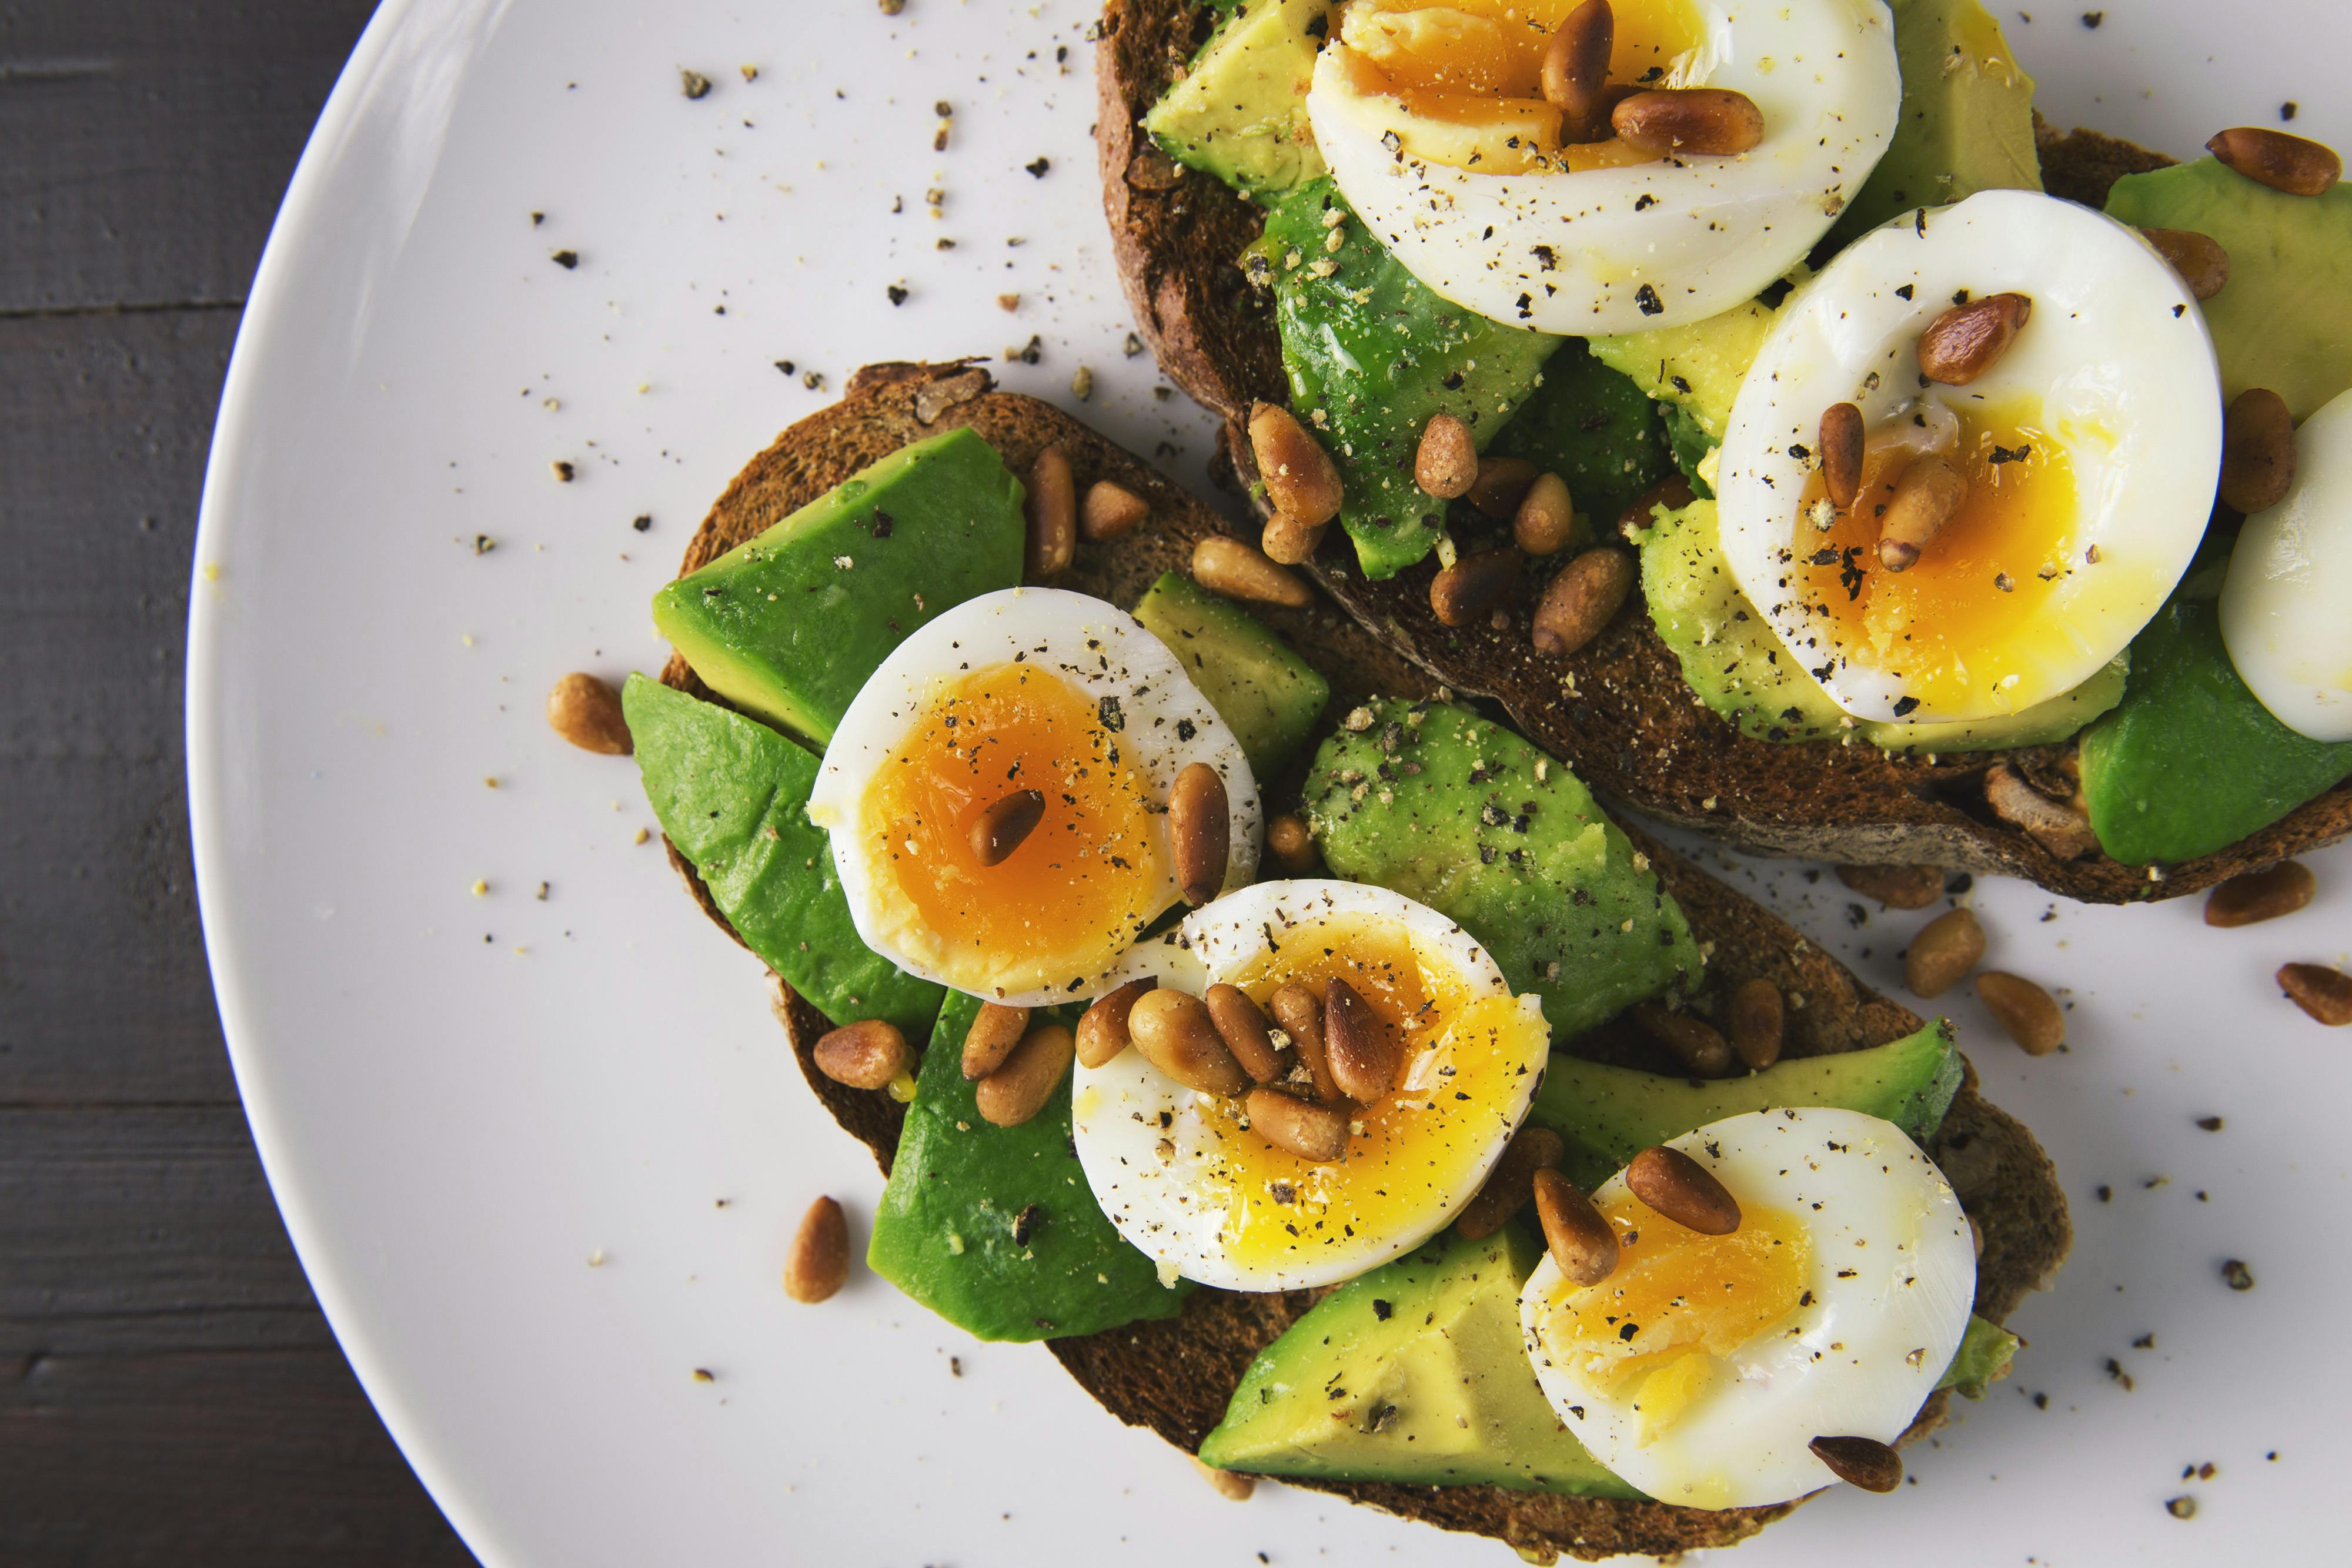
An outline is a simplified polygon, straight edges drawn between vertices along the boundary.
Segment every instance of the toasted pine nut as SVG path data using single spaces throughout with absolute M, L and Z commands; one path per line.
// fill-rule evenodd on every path
M 1635 532 L 1654 527 L 1655 509 L 1662 507 L 1671 511 L 1679 511 L 1692 505 L 1696 496 L 1687 477 L 1677 473 L 1657 483 L 1633 502 L 1618 518 L 1617 526 L 1620 536 L 1631 539 Z
M 1530 1174 L 1529 1184 L 1548 1251 L 1568 1281 L 1583 1287 L 1600 1284 L 1616 1270 L 1620 1259 L 1620 1244 L 1613 1228 L 1580 1187 L 1556 1169 L 1537 1169 Z
M 1255 1479 L 1246 1474 L 1215 1469 L 1192 1457 L 1192 1461 L 1196 1469 L 1222 1497 L 1234 1501 L 1247 1501 L 1254 1493 Z
M 1074 558 L 1077 522 L 1075 480 L 1066 455 L 1057 444 L 1040 450 L 1026 476 L 1024 508 L 1027 528 L 1024 580 L 1037 582 L 1067 568 Z
M 1186 903 L 1197 906 L 1215 897 L 1224 884 L 1228 868 L 1231 828 L 1228 799 L 1222 775 L 1210 764 L 1195 762 L 1181 769 L 1172 789 L 1168 806 L 1168 821 L 1179 888 Z
M 2089 820 L 2087 809 L 2079 797 L 2068 801 L 2053 800 L 2038 790 L 2006 762 L 1994 764 L 1984 778 L 1984 791 L 1988 804 L 1999 817 L 2023 831 L 2052 855 L 2061 860 L 2075 860 L 2098 849 L 2098 841 Z
M 1042 1110 L 1067 1073 L 1074 1055 L 1074 1038 L 1067 1027 L 1047 1023 L 1032 1029 L 996 1072 L 979 1082 L 975 1092 L 977 1108 L 983 1118 L 994 1125 L 1007 1127 L 1025 1124 Z
M 961 1071 L 965 1081 L 978 1082 L 1000 1068 L 1026 1034 L 1030 1014 L 1028 1009 L 985 1001 L 967 1033 L 961 1052 Z
M 1630 1009 L 1628 1014 L 1643 1033 L 1667 1049 L 1692 1076 L 1705 1078 L 1724 1077 L 1731 1073 L 1734 1059 L 1728 1043 L 1716 1028 L 1690 1014 L 1675 1012 L 1655 1003 L 1641 1003 Z
M 1330 1071 L 1325 1033 L 1323 1005 L 1308 988 L 1295 981 L 1281 985 L 1270 999 L 1271 1012 L 1290 1039 L 1298 1059 L 1308 1070 L 1318 1099 L 1336 1102 L 1344 1098 Z
M 1097 542 L 1121 537 L 1143 523 L 1150 515 L 1150 507 L 1141 497 L 1109 480 L 1099 480 L 1089 487 L 1083 499 L 1079 517 L 1080 531 L 1087 540 Z
M 2352 1026 L 2352 975 L 2321 964 L 2292 963 L 2280 967 L 2275 977 L 2284 993 L 2315 1020 L 2330 1027 Z
M 813 1049 L 814 1062 L 827 1078 L 849 1087 L 870 1090 L 883 1088 L 908 1067 L 911 1055 L 902 1033 L 895 1025 L 882 1019 L 866 1019 L 835 1029 L 821 1036 Z
M 1267 519 L 1262 530 L 1261 549 L 1268 559 L 1284 566 L 1300 565 L 1311 559 L 1328 528 L 1328 525 L 1311 527 L 1286 514 L 1278 512 Z
M 1859 495 L 1865 445 L 1865 433 L 1862 411 L 1853 402 L 1838 402 L 1824 410 L 1817 434 L 1821 467 L 1826 493 L 1832 505 L 1841 510 L 1851 509 Z
M 1927 908 L 1942 897 L 1946 877 L 1941 868 L 1927 865 L 1840 865 L 1835 868 L 1835 875 L 1843 885 L 1890 908 L 1910 911 Z
M 1546 556 L 1557 553 L 1570 543 L 1575 532 L 1575 517 L 1571 496 L 1566 482 L 1556 474 L 1548 472 L 1536 476 L 1512 518 L 1514 541 L 1519 549 L 1531 556 Z
M 1014 852 L 1042 821 L 1045 796 L 1037 789 L 1019 789 L 1003 796 L 974 818 L 968 831 L 969 845 L 975 859 L 985 868 L 999 865 Z
M 1581 552 L 1554 577 L 1540 600 L 1533 621 L 1532 642 L 1538 653 L 1561 658 L 1580 651 L 1604 629 L 1630 597 L 1637 574 L 1633 558 L 1624 550 L 1608 546 L 1598 546 Z
M 1424 426 L 1416 451 L 1414 465 L 1415 482 L 1425 494 L 1442 499 L 1452 499 L 1465 494 L 1477 477 L 1478 456 L 1469 426 L 1457 417 L 1441 413 L 1433 414 Z
M 1455 1228 L 1471 1241 L 1484 1239 L 1499 1229 L 1532 1198 L 1537 1172 L 1556 1167 L 1565 1156 L 1565 1145 L 1558 1134 L 1547 1127 L 1526 1124 L 1515 1134 L 1476 1195 L 1462 1207 Z
M 2267 388 L 2248 388 L 2232 400 L 2225 414 L 2223 454 L 2219 487 L 2221 501 L 2248 517 L 2279 504 L 2293 484 L 2297 465 L 2292 417 L 2282 396 Z
M 1329 1072 L 1340 1093 L 1362 1104 L 1383 1099 L 1393 1088 L 1400 1061 L 1391 1031 L 1348 981 L 1335 977 L 1327 983 L 1323 1009 L 1325 1046 Z
M 1534 465 L 1519 457 L 1489 455 L 1480 458 L 1477 476 L 1465 497 L 1473 507 L 1487 517 L 1500 522 L 1511 521 L 1538 472 Z
M 1342 480 L 1328 453 L 1295 414 L 1280 405 L 1261 402 L 1253 404 L 1248 423 L 1250 441 L 1259 474 L 1275 509 L 1318 528 L 1337 517 L 1343 501 Z
M 1136 999 L 1129 1014 L 1128 1030 L 1135 1048 L 1160 1071 L 1185 1087 L 1207 1095 L 1238 1097 L 1252 1086 L 1252 1080 L 1224 1043 L 1205 1004 L 1198 998 L 1176 989 L 1153 989 Z
M 817 1197 L 805 1213 L 788 1249 L 782 1279 L 787 1294 L 796 1301 L 812 1304 L 824 1301 L 837 1292 L 846 1281 L 851 1260 L 845 1215 L 836 1200 L 828 1196 Z
M 1279 1082 L 1287 1072 L 1290 1063 L 1271 1038 L 1271 1029 L 1265 1015 L 1245 993 L 1228 983 L 1212 984 L 1202 998 L 1219 1036 L 1247 1074 L 1260 1085 Z
M 1308 825 L 1296 814 L 1284 813 L 1274 818 L 1266 825 L 1266 847 L 1281 869 L 1293 877 L 1306 876 L 1315 869 L 1318 857 Z
M 2029 979 L 2001 971 L 1986 971 L 1974 977 L 1979 998 L 2013 1041 L 2030 1055 L 2042 1056 L 2055 1051 L 2064 1040 L 2064 1020 L 2062 1009 L 2047 990 Z
M 1659 1145 L 1643 1150 L 1628 1164 L 1623 1176 L 1627 1186 L 1642 1202 L 1668 1219 L 1702 1234 L 1723 1235 L 1738 1231 L 1742 1215 L 1735 1199 L 1708 1168 L 1679 1150 Z
M 1919 371 L 1932 381 L 1949 385 L 1967 385 L 1984 374 L 2006 352 L 2032 312 L 2031 297 L 2015 293 L 2001 293 L 1976 298 L 1944 309 L 1924 330 L 1916 350 Z
M 1076 1035 L 1075 1049 L 1078 1061 L 1090 1068 L 1100 1067 L 1124 1052 L 1130 1044 L 1129 1018 L 1135 1001 L 1156 987 L 1156 977 L 1148 977 L 1126 983 L 1096 998 L 1080 1018 Z
M 2256 872 L 2242 873 L 2217 885 L 2209 895 L 2204 913 L 2206 925 L 2221 927 L 2237 927 L 2278 918 L 2306 907 L 2315 895 L 2316 880 L 2310 869 L 2297 862 L 2286 861 Z
M 1927 454 L 1910 461 L 1897 480 L 1885 513 L 1877 551 L 1882 565 L 1889 571 L 1906 570 L 1964 503 L 1969 491 L 1967 480 L 1945 457 Z
M 1613 43 L 1613 15 L 1608 0 L 1588 0 L 1562 20 L 1554 30 L 1540 63 L 1540 80 L 1544 99 L 1563 111 L 1562 140 L 1570 144 L 1601 139 L 1609 125 L 1603 96 Z
M 2328 191 L 2341 177 L 2342 160 L 2332 149 L 2304 138 L 2262 127 L 2240 127 L 2223 131 L 2207 141 L 2207 150 L 2227 167 L 2250 179 L 2291 194 L 2315 196 Z
M 546 705 L 546 716 L 551 727 L 566 741 L 580 748 L 605 755 L 630 755 L 634 742 L 625 722 L 619 695 L 612 685 L 593 674 L 576 671 L 562 677 L 551 690 Z
M 1668 154 L 1732 156 L 1751 151 L 1762 141 L 1765 127 L 1760 109 L 1743 93 L 1726 89 L 1695 88 L 1651 89 L 1636 92 L 1615 104 L 1610 122 L 1617 137 L 1639 152 L 1662 157 Z
M 1781 1056 L 1785 1030 L 1785 1005 L 1780 991 L 1769 979 L 1753 976 L 1735 988 L 1728 1003 L 1726 1033 L 1739 1062 L 1751 1071 L 1761 1071 L 1773 1065 Z
M 1197 541 L 1192 558 L 1192 574 L 1201 586 L 1228 598 L 1302 609 L 1311 602 L 1311 592 L 1296 576 L 1243 542 L 1222 536 L 1210 536 Z
M 1833 1475 L 1862 1490 L 1881 1494 L 1893 1492 L 1901 1486 L 1905 1471 L 1900 1453 L 1886 1444 L 1865 1437 L 1828 1436 L 1812 1438 L 1808 1448 Z
M 1938 997 L 1970 972 L 1983 956 L 1988 944 L 1984 931 L 1971 909 L 1958 908 L 1942 915 L 1924 926 L 1913 940 L 1904 957 L 1906 982 L 1910 991 L 1925 999 Z
M 1516 584 L 1521 556 L 1507 547 L 1458 559 L 1454 566 L 1443 569 L 1431 580 L 1429 593 L 1433 613 L 1446 627 L 1465 627 L 1483 618 Z
M 2181 277 L 2196 299 L 2201 302 L 2215 297 L 2226 285 L 2230 273 L 2230 258 L 2225 249 L 2210 236 L 2196 231 L 2144 227 L 2140 233 Z
M 1276 1147 L 1315 1163 L 1334 1163 L 1346 1158 L 1350 1120 L 1347 1111 L 1338 1107 L 1314 1104 L 1275 1088 L 1262 1086 L 1250 1091 L 1244 1103 L 1253 1130 Z

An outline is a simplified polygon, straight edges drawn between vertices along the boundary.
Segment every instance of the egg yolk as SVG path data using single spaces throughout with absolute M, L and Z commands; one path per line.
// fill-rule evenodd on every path
M 1885 508 L 1913 452 L 1895 444 L 1867 452 L 1857 499 L 1822 531 L 1812 521 L 1827 497 L 1818 467 L 1806 481 L 1793 533 L 1798 569 L 1791 586 L 1833 631 L 1833 649 L 1853 662 L 1899 679 L 1904 694 L 1930 706 L 1954 706 L 1987 691 L 1999 695 L 2017 689 L 2019 673 L 2004 665 L 2004 651 L 2032 645 L 2027 630 L 2051 612 L 2051 601 L 2068 574 L 2079 495 L 2066 448 L 2020 412 L 1961 407 L 1957 450 L 1946 455 L 1969 483 L 1968 498 L 1907 570 L 1894 573 L 1880 567 L 1877 547 Z
M 1263 1007 L 1283 984 L 1297 981 L 1320 996 L 1330 979 L 1344 977 L 1401 1044 L 1402 1062 L 1395 1092 L 1356 1109 L 1347 1158 L 1319 1165 L 1275 1147 L 1248 1127 L 1241 1103 L 1201 1098 L 1191 1112 L 1203 1120 L 1210 1168 L 1199 1190 L 1223 1216 L 1223 1241 L 1231 1259 L 1243 1265 L 1293 1266 L 1360 1236 L 1393 1236 L 1431 1217 L 1433 1207 L 1471 1177 L 1483 1157 L 1514 1129 L 1509 1119 L 1537 1050 L 1530 1032 L 1549 1038 L 1546 1025 L 1507 997 L 1476 997 L 1451 967 L 1424 962 L 1409 935 L 1382 921 L 1338 919 L 1299 926 L 1281 937 L 1279 948 L 1233 981 Z
M 982 992 L 1062 985 L 1091 976 L 1129 944 L 1176 895 L 1143 775 L 1100 717 L 1097 706 L 1049 671 L 1024 663 L 1009 663 L 958 675 L 941 685 L 868 786 L 862 809 L 870 861 L 897 890 L 901 946 L 958 984 Z M 982 865 L 971 843 L 974 821 L 1005 796 L 1027 789 L 1045 794 L 1045 811 L 1035 829 L 998 865 Z
M 1719 1371 L 1719 1363 L 1803 1304 L 1811 1253 L 1808 1233 L 1796 1217 L 1775 1209 L 1743 1205 L 1741 1227 L 1727 1236 L 1705 1236 L 1667 1219 L 1622 1189 L 1597 1205 L 1620 1239 L 1620 1264 L 1600 1285 L 1583 1289 L 1563 1281 L 1538 1326 L 1544 1349 L 1553 1361 L 1605 1391 L 1632 1387 L 1644 1441 L 1663 1430 L 1707 1391 Z
M 1543 99 L 1539 68 L 1551 32 L 1582 0 L 1461 0 L 1433 5 L 1423 0 L 1354 0 L 1341 24 L 1341 39 L 1350 52 L 1339 62 L 1351 95 L 1391 99 L 1391 125 L 1412 155 L 1452 166 L 1501 174 L 1654 161 L 1611 152 L 1612 141 L 1562 148 L 1560 111 Z M 1659 82 L 1704 38 L 1703 26 L 1690 0 L 1620 0 L 1615 5 L 1610 81 L 1638 84 Z

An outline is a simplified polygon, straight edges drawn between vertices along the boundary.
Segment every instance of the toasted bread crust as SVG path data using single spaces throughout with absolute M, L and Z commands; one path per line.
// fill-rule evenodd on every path
M 1130 604 L 1161 571 L 1187 561 L 1194 540 L 1224 528 L 1223 521 L 1145 465 L 1043 402 L 992 391 L 987 372 L 963 364 L 874 366 L 854 377 L 844 401 L 790 427 L 727 488 L 690 542 L 681 570 L 695 570 L 899 446 L 958 424 L 973 428 L 1020 473 L 1047 444 L 1063 445 L 1080 486 L 1109 477 L 1151 502 L 1153 519 L 1115 544 L 1086 547 L 1055 584 Z M 1219 1419 L 1247 1363 L 1312 1302 L 1309 1293 L 1262 1295 L 1200 1290 L 1179 1318 L 1051 1342 L 1054 1354 L 1108 1411 L 1192 1452 Z M 1494 1536 L 1534 1558 L 1655 1554 L 1734 1543 L 1796 1506 L 1707 1511 L 1651 1502 L 1583 1499 L 1480 1486 L 1435 1487 L 1292 1481 L 1445 1528 Z M 1707 998 L 1759 974 L 1805 1002 L 1790 1013 L 1790 1054 L 1824 1054 L 1883 1043 L 1920 1027 L 1916 1016 L 1869 988 L 1774 915 L 1635 832 L 1704 942 L 1712 944 Z M 1956 1165 L 1955 1185 L 1986 1234 L 1976 1307 L 1996 1322 L 2051 1277 L 2072 1242 L 2065 1202 L 2050 1161 L 2024 1128 L 1978 1097 L 1971 1071 L 1935 1152 Z M 1373 693 L 1426 695 L 1435 683 L 1339 612 L 1321 603 L 1305 612 L 1257 611 L 1333 681 L 1326 726 Z M 814 1043 L 831 1023 L 777 980 L 777 1009 L 810 1087 L 887 1171 L 904 1113 L 885 1092 L 845 1089 L 814 1069 Z M 693 871 L 672 849 L 670 856 L 707 914 L 732 935 Z M 662 678 L 673 686 L 709 696 L 681 659 L 673 657 Z M 1946 1396 L 1927 1402 L 1906 1442 L 1941 1423 Z M 1303 768 L 1268 785 L 1273 800 L 1295 797 Z
M 1752 851 L 1847 863 L 1924 863 L 2019 876 L 2083 902 L 2120 903 L 2188 894 L 2352 833 L 2352 779 L 2223 852 L 2160 869 L 2120 863 L 2098 853 L 2065 859 L 1993 811 L 1984 797 L 1984 775 L 2004 759 L 2032 780 L 2058 779 L 2073 747 L 1898 758 L 1864 741 L 1776 742 L 1748 737 L 1695 699 L 1677 662 L 1636 601 L 1588 646 L 1563 659 L 1537 655 L 1530 643 L 1531 617 L 1547 573 L 1532 568 L 1499 627 L 1443 628 L 1429 609 L 1430 560 L 1384 583 L 1364 581 L 1344 537 L 1334 528 L 1309 569 L 1327 591 L 1378 638 L 1454 688 L 1498 702 L 1518 726 L 1611 802 Z M 1271 308 L 1250 301 L 1237 262 L 1264 223 L 1258 208 L 1205 173 L 1182 170 L 1160 189 L 1139 192 L 1126 174 L 1149 144 L 1138 123 L 1205 33 L 1195 0 L 1107 0 L 1097 56 L 1100 150 L 1114 249 L 1139 325 L 1166 375 L 1225 421 L 1222 447 L 1243 483 L 1255 478 L 1244 427 L 1252 399 L 1286 400 Z M 2064 134 L 2036 122 L 2046 184 L 2053 193 L 2097 205 L 2120 176 L 2168 164 L 2170 159 L 2084 130 Z

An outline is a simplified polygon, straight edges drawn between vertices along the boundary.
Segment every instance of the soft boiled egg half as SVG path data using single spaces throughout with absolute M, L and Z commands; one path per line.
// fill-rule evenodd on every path
M 2221 631 L 2231 662 L 2255 696 L 2282 724 L 2311 739 L 2326 742 L 2352 741 L 2352 392 L 2345 392 L 2313 413 L 2294 434 L 2295 477 L 2279 504 L 2247 519 L 2231 556 L 2220 606 Z
M 1536 997 L 1512 997 L 1493 958 L 1452 920 L 1387 889 L 1332 880 L 1262 883 L 1195 910 L 1172 935 L 1135 950 L 1128 972 L 1200 995 L 1213 983 L 1233 984 L 1264 1008 L 1282 985 L 1297 981 L 1319 996 L 1332 978 L 1347 980 L 1402 1049 L 1393 1093 L 1348 1109 L 1350 1134 L 1343 1159 L 1319 1164 L 1276 1147 L 1250 1126 L 1243 1102 L 1197 1093 L 1164 1075 L 1131 1047 L 1100 1067 L 1077 1066 L 1073 1085 L 1074 1145 L 1096 1198 L 1122 1237 L 1157 1261 L 1163 1277 L 1255 1292 L 1308 1288 L 1344 1281 L 1404 1253 L 1446 1225 L 1478 1189 L 1529 1107 L 1549 1053 L 1549 1035 Z
M 1890 1444 L 1909 1426 L 1959 1347 L 1971 1309 L 1977 1264 L 1968 1219 L 1944 1176 L 1894 1123 L 1843 1108 L 1802 1108 L 1755 1112 L 1717 1122 L 1668 1144 L 1707 1168 L 1738 1202 L 1741 1223 L 1729 1235 L 1704 1236 L 1647 1207 L 1619 1173 L 1592 1195 L 1621 1244 L 1616 1271 L 1592 1287 L 1573 1285 L 1548 1254 L 1522 1289 L 1521 1322 L 1538 1383 L 1560 1418 L 1603 1466 L 1659 1501 L 1708 1509 L 1767 1505 L 1802 1496 L 1838 1479 L 1809 1449 L 1816 1437 L 1861 1437 Z
M 1016 588 L 979 597 L 937 617 L 900 644 L 859 691 L 827 747 L 807 809 L 811 821 L 828 831 L 835 868 L 861 940 L 909 973 L 1009 1005 L 1048 1005 L 1092 995 L 1159 915 L 1178 900 L 1166 806 L 1178 774 L 1195 762 L 1214 768 L 1223 779 L 1230 815 L 1225 888 L 1245 884 L 1254 872 L 1261 823 L 1255 780 L 1236 738 L 1162 643 L 1131 616 L 1097 598 L 1051 589 Z M 974 842 L 974 823 L 1010 797 L 1027 790 L 1043 797 L 1032 830 L 1003 859 L 985 864 Z
M 1739 155 L 1644 155 L 1618 139 L 1563 143 L 1563 113 L 1544 99 L 1539 70 L 1552 33 L 1580 0 L 1351 0 L 1319 57 L 1307 104 L 1317 142 L 1346 201 L 1413 276 L 1446 299 L 1500 322 L 1559 335 L 1616 334 L 1696 320 L 1749 298 L 1800 261 L 1867 179 L 1895 128 L 1902 90 L 1890 16 L 1882 0 L 1615 0 L 1610 83 L 1645 89 L 1725 88 L 1746 95 L 1762 113 L 1763 141 Z
M 1921 210 L 1862 237 L 1784 304 L 1734 403 L 1716 479 L 1723 549 L 1737 583 L 1795 659 L 1855 718 L 1964 722 L 2013 714 L 2071 691 L 2114 658 L 2160 607 L 2190 562 L 2209 520 L 2220 469 L 2222 408 L 2214 346 L 2187 286 L 2136 231 L 2078 204 L 2032 192 L 1987 191 L 1947 208 Z M 1957 304 L 2007 292 L 2027 296 L 2032 308 L 2005 352 L 1967 385 L 1929 384 L 1916 359 L 1923 332 Z M 1906 465 L 1930 453 L 1944 457 L 1967 483 L 1958 511 L 1905 570 L 1885 570 L 1876 552 L 1887 504 Z M 1860 493 L 1843 510 L 1829 503 L 1817 450 L 1823 413 L 1842 402 L 1858 406 L 1867 433 Z

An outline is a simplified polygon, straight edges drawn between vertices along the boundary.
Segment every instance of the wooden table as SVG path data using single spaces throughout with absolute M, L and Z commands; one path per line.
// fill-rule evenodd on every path
M 262 243 L 302 143 L 371 8 L 370 0 L 12 0 L 0 5 L 0 1564 L 160 1564 L 174 1568 L 468 1563 L 471 1559 L 417 1484 L 357 1386 L 305 1283 L 257 1166 L 219 1036 L 191 884 L 182 727 L 184 624 L 197 500 L 222 376 Z

